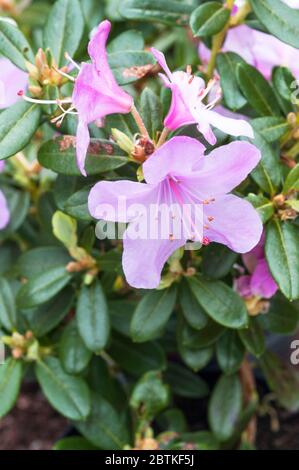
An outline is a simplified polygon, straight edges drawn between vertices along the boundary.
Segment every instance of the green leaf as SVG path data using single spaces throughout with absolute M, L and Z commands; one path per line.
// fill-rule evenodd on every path
M 68 324 L 64 330 L 61 338 L 59 347 L 60 359 L 63 367 L 67 373 L 72 374 L 78 374 L 84 370 L 87 366 L 92 356 L 92 352 L 87 349 L 79 333 L 75 320 Z
M 271 143 L 281 138 L 290 128 L 288 122 L 283 118 L 272 116 L 270 117 L 263 117 L 254 119 L 250 121 L 251 124 L 254 130 L 258 132 L 267 142 Z
M 274 214 L 274 207 L 273 202 L 261 194 L 259 194 L 249 193 L 246 199 L 250 202 L 257 211 L 259 214 L 262 220 L 263 224 L 265 224 Z
M 76 426 L 80 432 L 86 439 L 99 448 L 107 450 L 122 450 L 125 445 L 129 444 L 129 440 L 126 429 L 124 427 L 119 415 L 109 402 L 99 395 L 92 394 L 92 407 L 91 412 L 86 420 L 76 423 Z
M 180 354 L 185 364 L 195 372 L 197 372 L 205 367 L 209 363 L 213 356 L 213 349 L 212 347 L 196 349 L 192 349 L 185 346 L 179 343 L 178 348 Z
M 280 109 L 273 91 L 271 87 L 267 81 L 259 71 L 247 63 L 239 63 L 237 66 L 237 79 L 241 90 L 248 102 L 259 115 L 263 116 L 280 115 Z
M 38 154 L 38 159 L 41 165 L 52 170 L 57 173 L 74 176 L 80 176 L 80 172 L 77 166 L 75 144 L 75 137 L 71 136 L 63 136 L 47 142 L 42 145 Z M 106 172 L 121 167 L 127 163 L 128 159 L 124 152 L 112 142 L 99 139 L 91 139 L 91 143 L 87 155 L 86 163 L 85 167 L 88 175 L 94 175 Z M 1 122 L 1 113 L 0 118 Z
M 233 434 L 241 413 L 242 405 L 242 393 L 240 381 L 237 375 L 230 375 L 228 376 L 224 375 L 218 381 L 213 391 L 209 404 L 208 417 L 210 426 L 214 434 L 219 441 L 227 441 Z
M 180 437 L 183 442 L 182 445 L 184 446 L 180 449 L 185 449 L 188 444 L 192 444 L 191 445 L 193 449 L 194 443 L 196 447 L 195 450 L 220 450 L 220 444 L 212 433 L 207 431 L 197 431 L 192 433 L 183 433 Z
M 245 351 L 242 343 L 240 340 L 236 331 L 227 331 L 218 341 L 216 345 L 216 354 L 218 363 L 222 371 L 226 374 L 230 374 L 234 373 L 238 371 L 243 360 Z
M 55 268 L 55 267 L 37 276 L 32 278 L 25 284 L 21 288 L 17 296 L 17 305 L 23 309 L 34 307 L 43 303 L 51 299 L 69 283 L 71 279 L 71 275 L 66 271 L 65 267 L 61 267 Z
M 88 440 L 82 437 L 78 436 L 72 436 L 74 437 L 69 437 L 59 440 L 54 446 L 52 450 L 61 451 L 66 451 L 86 450 L 90 451 L 95 450 L 99 450 L 99 448 L 90 443 Z
M 6 330 L 11 331 L 16 327 L 17 318 L 15 302 L 14 296 L 12 290 L 8 281 L 4 278 L 0 278 L 0 325 L 4 327 Z
M 244 63 L 244 61 L 240 56 L 235 53 L 231 52 L 217 54 L 216 62 L 217 69 L 220 75 L 220 81 L 223 94 L 226 105 L 232 110 L 235 111 L 241 108 L 245 105 L 247 101 L 241 93 L 239 87 L 236 75 L 237 65 L 240 63 Z
M 187 281 L 183 281 L 180 286 L 179 297 L 183 315 L 186 321 L 192 328 L 200 330 L 206 326 L 208 322 L 208 317 L 206 313 L 202 308 L 197 299 L 193 293 Z
M 239 335 L 241 340 L 245 346 L 246 350 L 257 357 L 260 357 L 264 353 L 265 349 L 265 337 L 262 329 L 257 320 L 258 319 L 250 319 L 248 328 L 239 331 Z
M 152 291 L 144 295 L 144 296 L 137 306 L 132 319 L 131 328 L 131 335 L 134 341 L 139 342 L 144 342 L 155 338 L 160 335 L 171 315 L 173 311 L 176 299 L 176 288 L 171 288 L 157 291 Z
M 194 277 L 189 279 L 190 286 L 198 301 L 211 318 L 222 325 L 231 328 L 243 328 L 247 323 L 247 311 L 244 303 L 237 293 L 236 293 L 227 285 L 219 281 L 208 281 L 201 277 Z
M 64 416 L 75 421 L 84 419 L 90 414 L 90 395 L 88 387 L 82 378 L 77 377 L 67 374 L 63 369 L 59 360 L 53 357 L 46 357 L 43 361 L 39 361 L 35 368 L 36 375 L 43 392 L 53 407 Z
M 195 37 L 210 36 L 214 35 L 222 30 L 225 26 L 230 16 L 230 12 L 228 8 L 224 8 L 219 2 L 214 1 L 210 1 L 201 5 L 192 12 L 190 19 L 190 26 Z
M 294 367 L 292 368 L 285 363 L 281 361 L 281 359 L 273 353 L 268 350 L 262 357 L 259 362 L 263 373 L 270 389 L 275 395 L 275 397 L 280 405 L 293 412 L 297 412 L 299 408 L 299 377 L 298 372 Z
M 292 106 L 290 104 L 292 101 L 292 95 L 295 89 L 294 85 L 296 85 L 296 80 L 289 68 L 280 66 L 273 69 L 272 77 L 273 85 L 280 98 L 284 101 L 290 106 L 290 110 L 292 110 Z
M 80 44 L 84 29 L 84 22 L 81 8 L 78 0 L 57 0 L 51 10 L 44 30 L 44 49 L 50 48 L 56 62 L 59 67 L 66 64 L 66 60 L 64 55 L 66 52 L 73 57 Z
M 77 305 L 77 323 L 80 334 L 87 348 L 96 353 L 98 353 L 104 349 L 108 342 L 110 331 L 110 323 L 107 304 L 104 292 L 99 281 L 95 281 L 91 286 L 87 287 L 86 286 L 81 289 Z
M 13 358 L 9 358 L 3 365 L 0 365 L 0 394 L 1 398 L 0 403 L 0 418 L 2 418 L 11 410 L 15 403 L 19 394 L 22 377 L 22 362 L 14 360 Z
M 93 220 L 91 216 L 88 209 L 88 196 L 90 192 L 90 185 L 76 192 L 69 198 L 65 201 L 64 206 L 64 211 L 71 216 L 78 220 L 88 221 Z
M 111 341 L 111 345 L 109 349 L 109 354 L 124 371 L 138 377 L 146 372 L 150 370 L 163 370 L 166 366 L 166 361 L 164 352 L 158 344 L 154 342 L 150 342 L 139 344 L 135 344 L 130 340 L 118 334 L 114 334 Z
M 0 113 L 0 160 L 5 159 L 15 154 L 21 150 L 30 142 L 40 123 L 41 109 L 40 105 L 28 103 L 24 101 L 20 101 Z
M 161 130 L 163 123 L 162 124 L 163 117 L 162 106 L 160 101 L 156 94 L 149 88 L 145 88 L 142 93 L 140 99 L 141 113 L 145 126 L 149 133 L 152 138 L 155 138 L 157 131 Z
M 291 191 L 299 191 L 299 164 L 297 164 L 289 173 L 285 181 L 283 188 L 283 194 L 286 194 Z
M 109 315 L 111 319 L 112 326 L 114 330 L 124 335 L 125 336 L 130 337 L 130 325 L 133 314 L 136 308 L 136 301 L 119 300 L 115 300 L 108 303 L 109 311 Z
M 198 398 L 198 399 L 206 397 L 208 395 L 209 391 L 208 385 L 198 375 L 193 373 L 184 367 L 178 364 L 169 363 L 168 367 L 165 373 L 165 381 L 170 385 L 172 392 L 176 395 L 188 398 Z
M 28 326 L 28 329 L 32 331 L 36 337 L 40 337 L 44 336 L 57 327 L 70 311 L 74 300 L 74 293 L 72 288 L 67 287 L 62 291 L 49 302 L 44 303 L 36 309 L 24 310 L 21 312 L 23 317 Z
M 284 42 L 296 48 L 299 48 L 299 14 L 298 10 L 289 7 L 280 0 L 250 0 L 250 4 L 257 17 L 269 32 Z
M 290 223 L 281 223 L 279 220 L 275 219 L 267 226 L 266 244 L 265 249 L 267 261 L 271 272 L 281 291 L 288 299 L 293 300 L 299 298 L 299 259 L 298 254 L 299 234 L 298 227 L 294 226 Z
M 136 384 L 133 389 L 130 399 L 130 407 L 137 412 L 142 419 L 151 420 L 159 413 L 166 408 L 169 403 L 170 396 L 169 395 L 169 387 L 162 382 L 160 372 L 150 371 L 143 375 Z
M 255 131 L 255 138 L 253 142 L 260 150 L 262 155 L 261 161 L 251 174 L 252 177 L 257 184 L 267 193 L 273 196 L 276 188 L 280 185 L 281 179 L 281 168 L 279 160 L 279 153 L 278 148 L 274 150 L 270 144 L 260 135 Z
M 266 315 L 261 316 L 262 323 L 266 329 L 274 333 L 283 334 L 290 334 L 296 331 L 298 323 L 299 317 L 299 313 L 296 307 L 290 302 L 281 295 L 276 295 L 271 301 L 270 308 Z
M 28 42 L 23 34 L 19 29 L 19 28 L 8 21 L 4 18 L 0 18 L 0 54 L 8 58 L 12 62 L 19 68 L 27 72 L 27 69 L 25 65 L 25 60 L 32 62 L 34 62 L 34 56 L 31 48 Z
M 178 327 L 178 336 L 179 340 L 183 347 L 198 350 L 198 348 L 204 348 L 210 346 L 215 343 L 218 339 L 223 334 L 225 330 L 220 324 L 215 322 L 211 319 L 209 319 L 208 324 L 204 328 L 199 331 L 191 328 L 185 323 L 179 322 Z
M 109 54 L 108 59 L 109 64 L 112 71 L 119 85 L 124 85 L 132 83 L 142 78 L 154 67 L 155 61 L 151 53 L 144 51 L 130 51 L 120 51 Z
M 17 268 L 18 272 L 21 277 L 30 278 L 38 276 L 43 273 L 49 270 L 60 267 L 64 267 L 72 260 L 64 248 L 51 246 L 46 247 L 40 247 L 24 252 L 17 261 Z
M 224 277 L 229 274 L 233 266 L 237 259 L 238 255 L 224 245 L 214 243 L 204 248 L 203 255 L 202 268 L 204 276 L 214 280 L 215 279 L 220 279 Z
M 146 21 L 159 22 L 170 25 L 186 25 L 188 22 L 189 16 L 194 8 L 193 5 L 187 4 L 180 1 L 168 0 L 125 0 L 121 2 L 119 10 L 121 15 L 126 18 L 135 20 Z
M 136 30 L 128 30 L 120 34 L 110 42 L 107 48 L 107 51 L 109 54 L 121 51 L 134 51 L 132 50 L 140 51 L 144 49 L 144 41 L 143 36 L 141 32 Z

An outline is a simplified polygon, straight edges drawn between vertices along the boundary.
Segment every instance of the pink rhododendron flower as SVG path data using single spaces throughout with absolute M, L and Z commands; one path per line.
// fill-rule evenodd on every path
M 11 61 L 5 58 L 0 58 L 0 109 L 6 108 L 16 103 L 20 98 L 18 95 L 19 90 L 27 88 L 28 78 L 28 74 L 23 71 L 15 66 Z
M 124 222 L 129 223 L 124 236 L 123 268 L 129 285 L 139 288 L 154 288 L 159 285 L 162 269 L 170 255 L 189 240 L 207 244 L 212 241 L 224 244 L 236 252 L 245 253 L 252 249 L 259 241 L 262 231 L 262 223 L 256 211 L 250 203 L 229 193 L 242 182 L 258 163 L 261 157 L 259 150 L 250 143 L 238 141 L 216 149 L 206 156 L 204 154 L 205 147 L 195 139 L 188 137 L 174 137 L 157 150 L 143 165 L 143 172 L 146 184 L 129 181 L 108 182 L 104 181 L 97 183 L 91 191 L 89 197 L 89 211 L 94 218 L 114 222 Z M 159 223 L 163 235 L 157 238 L 151 237 L 151 225 Z M 167 216 L 151 211 L 152 205 L 156 208 L 168 207 Z M 178 206 L 183 209 L 191 206 L 191 212 L 177 211 L 173 213 L 172 208 Z M 176 228 L 182 228 L 176 237 L 172 229 L 176 221 Z M 144 236 L 134 237 L 136 225 Z M 126 201 L 126 212 L 123 208 L 123 201 Z
M 236 281 L 236 289 L 242 297 L 247 298 L 254 296 L 258 296 L 267 299 L 271 298 L 276 292 L 278 288 L 270 272 L 267 262 L 265 258 L 264 249 L 265 238 L 263 233 L 260 241 L 257 246 L 247 253 L 242 256 L 243 261 L 250 275 L 240 276 Z
M 213 145 L 216 143 L 216 138 L 212 130 L 211 125 L 230 135 L 237 136 L 245 136 L 253 138 L 254 134 L 252 128 L 248 122 L 225 117 L 220 115 L 212 109 L 219 99 L 219 96 L 215 99 L 206 105 L 202 102 L 214 88 L 215 81 L 211 81 L 206 88 L 203 78 L 195 77 L 191 73 L 179 71 L 172 73 L 168 67 L 163 53 L 153 48 L 152 47 L 151 51 L 166 74 L 161 76 L 165 85 L 172 90 L 172 103 L 168 114 L 165 119 L 164 124 L 167 128 L 174 130 L 184 125 L 197 123 L 198 129 L 209 143 Z
M 111 28 L 110 22 L 106 20 L 101 23 L 91 40 L 88 47 L 88 52 L 92 60 L 91 64 L 83 62 L 81 70 L 76 80 L 73 95 L 73 103 L 79 114 L 79 122 L 77 132 L 77 159 L 79 168 L 82 174 L 86 176 L 86 172 L 84 168 L 85 160 L 90 138 L 88 124 L 96 121 L 101 122 L 107 115 L 117 113 L 129 113 L 133 104 L 133 99 L 117 83 L 109 66 L 107 57 L 106 44 Z
M 271 78 L 272 69 L 276 66 L 285 66 L 289 68 L 297 79 L 299 76 L 299 50 L 283 42 L 271 35 L 251 28 L 244 24 L 242 24 L 234 28 L 231 28 L 228 32 L 222 50 L 224 52 L 234 52 L 241 56 L 246 62 L 255 67 L 262 73 L 267 80 Z M 204 43 L 200 43 L 199 50 L 199 54 L 203 63 L 208 63 L 210 56 L 210 50 L 206 47 Z M 283 0 L 287 5 L 294 8 L 299 8 L 299 0 Z M 242 0 L 236 2 L 236 7 L 241 7 L 244 2 Z

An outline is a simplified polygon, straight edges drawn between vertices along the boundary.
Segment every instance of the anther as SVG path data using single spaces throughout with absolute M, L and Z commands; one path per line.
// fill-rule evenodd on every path
M 210 222 L 214 221 L 214 217 L 212 216 L 208 216 L 208 221 Z
M 202 244 L 202 245 L 207 246 L 211 243 L 208 237 L 203 237 Z

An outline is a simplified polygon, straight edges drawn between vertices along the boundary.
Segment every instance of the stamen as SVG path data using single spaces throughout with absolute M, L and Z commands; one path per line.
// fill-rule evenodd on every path
M 20 90 L 18 93 L 18 96 L 22 96 L 23 99 L 28 102 L 36 104 L 55 104 L 59 106 L 59 104 L 70 104 L 72 101 L 71 97 L 63 100 L 58 99 L 56 100 L 41 100 L 32 98 L 24 94 L 24 91 Z
M 75 67 L 80 71 L 81 71 L 81 67 L 77 64 L 67 52 L 65 52 L 65 58 Z
M 191 65 L 187 65 L 186 68 L 186 73 L 189 75 L 193 74 L 192 73 L 192 69 Z
M 210 222 L 214 221 L 214 217 L 212 216 L 208 216 L 208 221 Z
M 191 84 L 193 81 L 195 77 L 193 74 L 188 81 L 188 84 Z
M 75 82 L 75 78 L 66 73 L 59 69 L 55 66 L 53 66 L 53 68 L 55 71 L 69 80 L 73 82 Z
M 208 225 L 204 225 L 204 229 L 208 230 L 210 227 Z

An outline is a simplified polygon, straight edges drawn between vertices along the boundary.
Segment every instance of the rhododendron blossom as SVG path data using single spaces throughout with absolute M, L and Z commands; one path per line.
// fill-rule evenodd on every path
M 217 142 L 211 126 L 215 127 L 227 134 L 235 136 L 246 136 L 252 138 L 254 137 L 253 130 L 249 123 L 244 120 L 228 118 L 212 110 L 219 100 L 220 96 L 216 91 L 216 98 L 205 105 L 203 100 L 208 97 L 209 93 L 214 90 L 215 80 L 211 80 L 206 88 L 204 79 L 195 76 L 188 72 L 179 71 L 172 73 L 167 65 L 164 54 L 152 47 L 151 51 L 166 74 L 161 76 L 166 87 L 170 88 L 172 92 L 172 101 L 170 109 L 165 119 L 164 124 L 168 129 L 175 130 L 184 125 L 192 124 L 196 123 L 199 131 L 203 134 L 206 140 L 213 145 Z
M 243 255 L 242 258 L 247 269 L 250 274 L 248 275 L 240 276 L 236 281 L 236 288 L 240 295 L 245 298 L 249 298 L 253 296 L 258 296 L 267 299 L 271 298 L 276 292 L 278 288 L 271 274 L 265 257 L 264 248 L 265 238 L 263 233 L 260 241 L 257 246 L 253 248 L 250 252 Z
M 262 231 L 262 223 L 256 211 L 250 203 L 229 193 L 242 182 L 258 163 L 261 157 L 259 150 L 250 143 L 238 141 L 216 149 L 206 156 L 204 154 L 205 147 L 196 140 L 188 137 L 174 137 L 157 150 L 143 165 L 143 172 L 146 184 L 129 181 L 108 182 L 104 181 L 97 183 L 91 191 L 89 197 L 89 211 L 93 217 L 109 221 L 127 222 L 129 225 L 124 235 L 123 267 L 128 283 L 137 288 L 154 288 L 159 285 L 162 269 L 170 255 L 189 240 L 207 244 L 212 241 L 226 245 L 236 252 L 245 253 L 252 249 L 259 241 Z M 136 238 L 133 233 L 137 223 L 141 228 L 148 223 L 149 206 L 155 205 L 158 211 L 162 205 L 170 206 L 175 205 L 190 205 L 194 208 L 200 208 L 201 217 L 194 217 L 195 211 L 190 214 L 188 219 L 183 213 L 169 211 L 170 217 L 180 217 L 180 224 L 191 227 L 187 234 L 177 237 L 172 231 L 159 239 L 150 239 L 148 226 L 144 227 L 145 237 Z M 157 215 L 160 225 L 171 227 L 171 221 Z M 127 211 L 120 210 L 120 200 L 126 200 Z M 137 204 L 141 211 L 135 210 Z
M 5 58 L 0 58 L 0 109 L 6 108 L 16 103 L 20 99 L 18 96 L 18 90 L 26 88 L 28 80 L 28 74 L 23 71 L 15 66 L 11 61 Z
M 77 160 L 79 168 L 82 174 L 86 176 L 84 165 L 90 138 L 88 124 L 96 121 L 101 124 L 106 115 L 117 113 L 130 113 L 133 103 L 133 99 L 117 83 L 109 66 L 106 49 L 106 43 L 110 32 L 111 26 L 110 21 L 103 21 L 99 26 L 96 32 L 89 43 L 88 51 L 93 63 L 83 63 L 79 74 L 76 80 L 73 95 L 73 104 L 76 108 L 79 114 L 79 122 L 77 132 Z

